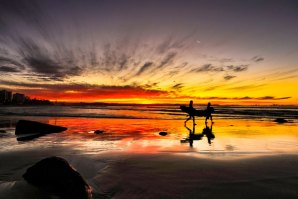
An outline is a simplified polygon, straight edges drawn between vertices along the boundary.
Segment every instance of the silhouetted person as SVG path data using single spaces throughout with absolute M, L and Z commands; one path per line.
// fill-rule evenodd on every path
M 205 111 L 206 112 L 206 116 L 205 123 L 207 123 L 207 121 L 210 117 L 210 119 L 213 124 L 212 115 L 213 111 L 214 113 L 214 109 L 215 108 L 211 107 L 211 103 L 209 102 Z
M 195 123 L 195 118 L 194 114 L 195 110 L 193 107 L 193 102 L 194 101 L 190 100 L 189 107 L 188 117 L 185 122 L 186 125 L 186 122 L 190 120 L 191 119 L 193 119 L 193 125 L 197 125 Z

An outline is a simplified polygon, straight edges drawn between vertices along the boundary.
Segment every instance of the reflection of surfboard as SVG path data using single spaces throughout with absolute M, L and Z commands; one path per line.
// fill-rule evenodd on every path
M 206 116 L 206 111 L 204 110 L 200 110 L 192 109 L 187 106 L 180 106 L 180 109 L 184 112 L 188 114 L 192 114 L 191 112 L 193 111 L 193 115 L 196 116 Z

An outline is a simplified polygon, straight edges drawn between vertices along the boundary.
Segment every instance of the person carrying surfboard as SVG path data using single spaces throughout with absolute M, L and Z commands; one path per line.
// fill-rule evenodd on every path
M 205 123 L 207 123 L 207 121 L 210 117 L 210 119 L 213 124 L 212 115 L 213 111 L 214 113 L 214 109 L 215 108 L 211 107 L 211 103 L 209 101 L 207 107 L 205 111 L 206 115 Z
M 189 121 L 191 119 L 193 119 L 193 125 L 196 125 L 195 120 L 195 115 L 194 117 L 195 109 L 193 107 L 193 102 L 194 101 L 190 100 L 189 107 L 188 117 L 185 122 L 185 126 L 188 120 Z

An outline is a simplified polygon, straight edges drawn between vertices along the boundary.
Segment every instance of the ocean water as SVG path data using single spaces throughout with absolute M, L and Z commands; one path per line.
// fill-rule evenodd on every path
M 159 168 L 169 168 L 169 164 L 178 164 L 174 159 L 164 163 L 159 163 L 164 157 L 175 156 L 197 159 L 208 159 L 213 161 L 240 160 L 254 157 L 298 154 L 298 114 L 297 107 L 273 107 L 215 106 L 214 123 L 209 122 L 206 126 L 204 117 L 197 117 L 195 127 L 190 120 L 185 126 L 186 114 L 180 111 L 179 106 L 175 105 L 164 105 L 152 106 L 144 105 L 114 106 L 49 106 L 9 107 L 1 106 L 0 111 L 0 170 L 0 198 L 35 198 L 25 194 L 32 194 L 29 188 L 24 185 L 22 175 L 29 166 L 46 157 L 55 155 L 65 158 L 74 168 L 78 170 L 92 187 L 94 198 L 113 198 L 113 195 L 123 194 L 121 198 L 143 198 L 145 192 L 148 198 L 163 198 L 167 196 L 185 198 L 172 190 L 181 190 L 178 186 L 181 181 L 179 177 L 184 171 L 183 164 L 176 168 L 172 168 L 173 174 L 165 171 L 168 180 L 174 179 L 177 183 L 170 186 L 164 186 L 170 190 L 158 192 L 146 190 L 148 182 L 143 180 L 148 178 L 144 173 L 152 173 L 158 177 L 152 183 L 159 180 L 159 175 L 164 175 Z M 15 123 L 21 119 L 31 120 L 68 127 L 66 131 L 60 133 L 50 134 L 26 141 L 18 141 L 15 133 Z M 135 170 L 129 170 L 127 176 L 118 177 L 123 170 L 123 161 L 139 170 L 138 177 Z M 139 191 L 141 184 L 131 185 L 121 181 L 122 178 L 131 181 L 143 181 L 143 191 Z M 289 122 L 281 124 L 275 122 L 275 118 L 285 118 Z M 134 155 L 141 157 L 126 162 L 127 155 Z M 190 191 L 196 190 L 201 181 L 188 187 Z M 115 173 L 110 171 L 113 165 L 118 165 Z M 195 171 L 195 166 L 191 166 L 193 160 L 189 159 L 188 164 Z M 285 171 L 291 171 L 290 176 L 295 175 L 295 170 L 285 169 Z M 94 130 L 102 130 L 103 134 L 95 134 Z M 242 175 L 248 175 L 246 171 L 238 171 Z M 287 183 L 290 187 L 294 184 L 290 179 Z M 166 132 L 167 136 L 161 136 L 159 132 Z M 193 183 L 192 173 L 188 178 Z M 211 133 L 206 133 L 206 129 L 210 129 Z M 196 135 L 190 138 L 190 132 Z M 214 172 L 219 172 L 223 168 L 219 168 Z M 120 187 L 125 186 L 125 193 Z M 200 161 L 195 164 L 199 167 Z M 203 110 L 204 106 L 197 108 Z M 255 175 L 254 171 L 249 176 Z M 144 166 L 142 162 L 147 162 Z M 286 166 L 291 164 L 281 164 Z
M 89 105 L 91 106 L 84 105 L 80 106 L 27 106 L 23 107 L 18 106 L 14 107 L 10 106 L 0 106 L 0 116 L 38 116 L 61 117 L 73 117 L 96 118 L 119 118 L 142 119 L 185 119 L 185 113 L 181 112 L 179 105 Z M 215 111 L 214 116 L 218 118 L 253 119 L 265 119 L 284 118 L 294 120 L 296 123 L 298 119 L 298 106 L 215 106 Z M 195 108 L 198 110 L 204 110 L 206 107 L 200 106 Z

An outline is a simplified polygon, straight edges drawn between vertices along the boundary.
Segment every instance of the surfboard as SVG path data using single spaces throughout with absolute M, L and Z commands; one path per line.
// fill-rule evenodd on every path
M 196 116 L 206 116 L 206 111 L 204 110 L 200 110 L 192 109 L 187 106 L 180 106 L 180 109 L 184 112 L 188 114 L 192 114 L 193 111 L 193 115 Z

